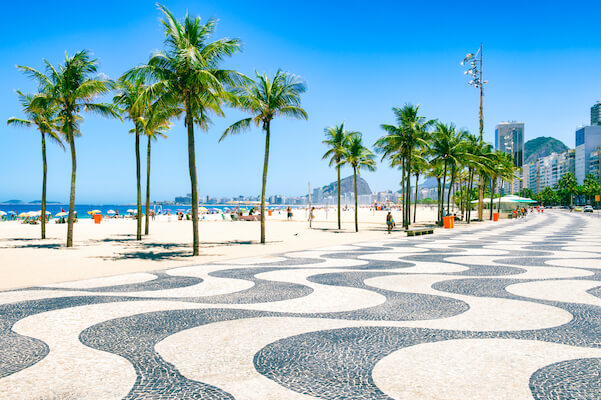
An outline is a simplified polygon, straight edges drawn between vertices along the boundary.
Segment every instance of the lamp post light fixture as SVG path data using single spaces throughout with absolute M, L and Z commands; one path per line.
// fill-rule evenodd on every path
M 468 84 L 480 90 L 479 128 L 479 140 L 481 145 L 483 141 L 483 87 L 488 81 L 483 80 L 483 46 L 482 43 L 476 53 L 468 53 L 460 64 L 463 66 L 467 66 L 467 70 L 463 73 L 471 78 Z M 479 190 L 478 213 L 478 220 L 483 221 L 484 193 L 484 180 L 480 173 L 479 176 Z

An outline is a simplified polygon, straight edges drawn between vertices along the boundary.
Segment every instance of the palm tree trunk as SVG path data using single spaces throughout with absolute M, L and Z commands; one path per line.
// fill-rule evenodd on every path
M 501 201 L 500 200 L 503 194 L 503 185 L 504 183 L 502 179 L 501 179 L 499 183 L 499 189 L 498 187 L 499 195 L 499 201 L 497 207 L 497 212 L 500 212 L 500 205 Z
M 494 206 L 493 208 L 494 195 L 496 183 L 496 178 L 494 179 L 491 178 L 491 192 L 490 211 L 490 218 L 488 219 L 492 220 L 493 218 L 493 212 Z
M 417 200 L 418 192 L 418 183 L 419 175 L 417 172 L 415 175 L 416 182 L 415 189 L 414 209 L 413 221 L 415 224 L 416 220 Z
M 441 178 L 438 176 L 436 177 L 437 181 L 437 189 L 438 187 L 437 196 L 437 217 L 438 221 L 437 222 L 440 226 L 441 221 L 440 219 L 441 213 L 440 209 L 441 205 L 441 198 L 442 194 L 441 190 Z
M 442 183 L 442 189 L 441 187 L 442 192 L 439 209 L 439 224 L 442 225 L 443 220 L 444 198 L 445 188 L 446 184 L 447 166 L 447 162 L 445 159 L 444 165 L 444 169 Z
M 149 219 L 150 215 L 149 214 L 150 192 L 150 178 L 151 156 L 151 137 L 149 134 L 148 138 L 147 151 L 147 166 L 146 171 L 147 169 L 146 184 L 146 207 L 145 230 L 145 235 L 149 235 Z
M 470 169 L 468 173 L 468 180 L 466 197 L 467 217 L 467 223 L 469 224 L 471 221 L 472 202 L 471 197 L 472 190 L 473 186 L 474 174 L 474 170 Z
M 68 215 L 67 226 L 67 242 L 66 247 L 73 247 L 73 228 L 74 216 L 75 194 L 76 170 L 76 153 L 73 132 L 73 128 L 69 123 L 68 130 L 68 139 L 70 147 L 72 163 L 71 183 L 70 190 L 69 210 Z M 67 116 L 67 117 L 70 121 L 72 119 Z
M 341 228 L 341 189 L 340 184 L 341 186 L 340 169 L 340 164 L 338 159 L 337 164 L 337 200 L 338 208 L 337 210 L 338 226 L 339 231 Z
M 450 202 L 452 191 L 452 190 L 454 183 L 455 177 L 454 166 L 451 170 L 451 177 L 450 184 L 447 196 L 447 214 L 450 215 L 451 215 L 450 211 Z
M 188 148 L 189 170 L 191 185 L 191 202 L 193 233 L 193 256 L 199 256 L 199 241 L 198 218 L 198 207 L 197 184 L 197 174 L 195 160 L 195 150 L 193 120 L 191 101 L 188 94 L 186 97 L 186 122 L 188 137 Z
M 462 172 L 460 172 L 459 175 L 458 188 L 459 186 L 459 210 L 461 214 L 461 220 L 465 219 L 464 218 L 464 209 L 463 194 L 461 193 L 465 192 L 462 190 L 463 181 L 462 180 Z
M 407 180 L 406 185 L 407 190 L 406 191 L 407 195 L 406 204 L 406 211 L 407 215 L 406 220 L 406 225 L 405 227 L 407 230 L 411 222 L 411 209 L 410 211 L 411 201 L 410 197 L 411 191 L 411 185 L 410 181 L 411 173 L 411 152 L 410 150 L 407 159 L 407 165 L 406 176 Z
M 46 192 L 47 172 L 46 149 L 45 139 L 45 135 L 46 134 L 42 133 L 42 147 L 43 169 L 42 196 L 41 199 L 41 239 L 46 239 Z
M 270 137 L 270 124 L 268 121 L 265 125 L 265 135 L 266 133 L 265 150 L 264 165 L 262 179 L 261 205 L 260 223 L 261 227 L 261 243 L 264 244 L 265 242 L 265 199 L 267 178 L 268 166 L 269 153 Z
M 142 236 L 142 225 L 141 192 L 141 176 L 140 153 L 139 145 L 140 139 L 140 128 L 138 123 L 136 123 L 135 130 L 135 146 L 136 168 L 136 183 L 137 205 L 137 216 L 136 223 L 137 227 L 136 232 L 136 240 L 141 240 Z
M 402 205 L 402 224 L 403 228 L 405 226 L 406 212 L 406 194 L 407 196 L 405 185 L 405 179 L 406 163 L 405 158 L 402 158 L 401 163 L 402 167 L 401 182 L 401 189 L 403 198 Z
M 357 170 L 355 166 L 353 166 L 354 178 L 354 188 L 355 212 L 355 229 L 357 233 L 358 231 L 358 207 L 357 188 Z

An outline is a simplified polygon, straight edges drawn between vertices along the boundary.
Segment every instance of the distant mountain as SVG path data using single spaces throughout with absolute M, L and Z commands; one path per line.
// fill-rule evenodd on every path
M 62 202 L 54 201 L 46 201 L 46 204 L 55 204 L 53 205 L 59 204 L 63 204 Z M 27 204 L 41 204 L 41 200 L 33 200 L 35 201 L 31 201 Z
M 551 137 L 545 137 L 543 136 L 527 141 L 524 146 L 524 165 L 534 161 L 539 158 L 547 156 L 553 153 L 561 153 L 566 151 L 569 149 L 563 142 Z
M 8 200 L 6 201 L 5 201 L 1 203 L 0 204 L 21 204 L 24 202 L 21 200 Z
M 341 193 L 354 193 L 353 180 L 353 176 L 348 176 L 348 177 L 341 179 Z M 372 192 L 367 182 L 359 176 L 357 178 L 357 194 L 360 195 L 367 194 L 371 194 Z M 333 195 L 337 195 L 337 180 L 327 185 L 322 187 L 323 193 L 324 196 Z

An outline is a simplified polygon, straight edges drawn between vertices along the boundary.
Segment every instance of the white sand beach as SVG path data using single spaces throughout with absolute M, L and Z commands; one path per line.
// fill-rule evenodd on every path
M 398 229 L 401 218 L 399 210 L 392 212 L 398 227 L 392 235 L 387 235 L 385 221 L 386 211 L 373 211 L 362 207 L 359 212 L 359 233 L 354 232 L 354 210 L 344 210 L 342 231 L 337 229 L 335 208 L 330 208 L 327 215 L 324 209 L 316 210 L 312 228 L 309 227 L 305 210 L 295 210 L 293 221 L 286 221 L 285 212 L 275 213 L 267 219 L 267 244 L 259 244 L 259 222 L 242 221 L 204 221 L 200 223 L 201 256 L 191 258 L 191 244 L 192 236 L 191 221 L 178 221 L 175 216 L 164 216 L 151 223 L 149 235 L 140 242 L 135 241 L 136 222 L 132 219 L 104 219 L 97 225 L 90 219 L 80 219 L 74 226 L 74 248 L 65 249 L 66 225 L 50 222 L 47 226 L 47 240 L 39 240 L 40 226 L 24 224 L 14 221 L 0 223 L 0 272 L 3 278 L 0 282 L 0 290 L 107 276 L 124 273 L 159 270 L 178 266 L 199 264 L 238 258 L 277 254 L 284 252 L 381 239 L 406 234 Z M 435 209 L 419 206 L 416 221 L 429 222 L 435 221 Z

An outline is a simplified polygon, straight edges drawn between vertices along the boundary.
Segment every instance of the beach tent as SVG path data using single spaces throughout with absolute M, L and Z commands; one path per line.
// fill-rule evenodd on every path
M 526 198 L 515 195 L 509 195 L 498 198 L 493 199 L 493 204 L 497 204 L 500 200 L 501 204 L 506 203 L 535 203 L 538 201 L 527 198 Z M 490 203 L 490 198 L 485 198 L 483 203 Z M 473 204 L 478 203 L 478 200 L 473 200 L 472 202 Z
M 527 198 L 522 197 L 515 195 L 509 195 L 498 198 L 493 199 L 493 207 L 498 207 L 499 201 L 501 210 L 515 210 L 518 206 L 527 205 L 533 203 L 537 203 L 537 201 Z M 484 200 L 484 207 L 489 209 L 490 203 L 490 198 Z M 479 201 L 474 199 L 471 203 L 475 205 Z

